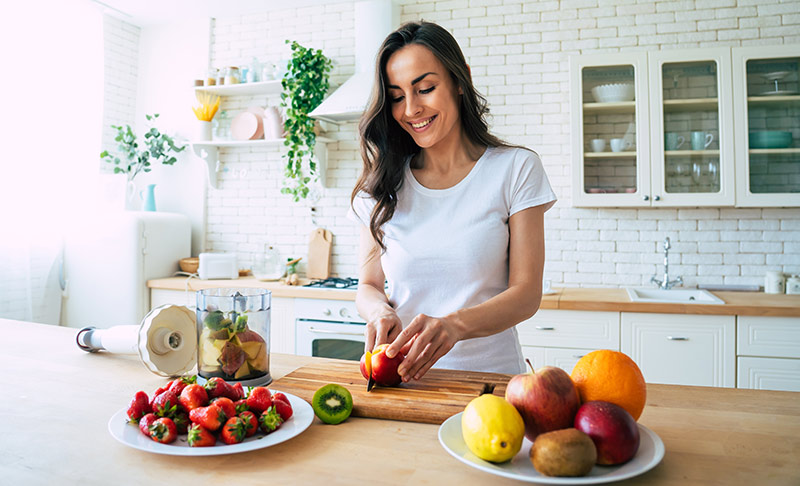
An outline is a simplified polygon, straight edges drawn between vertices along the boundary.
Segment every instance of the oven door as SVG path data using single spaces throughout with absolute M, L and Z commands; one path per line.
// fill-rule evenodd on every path
M 309 356 L 359 361 L 364 352 L 364 338 L 365 324 L 361 323 L 342 323 L 318 320 L 296 319 L 296 354 L 302 356 Z

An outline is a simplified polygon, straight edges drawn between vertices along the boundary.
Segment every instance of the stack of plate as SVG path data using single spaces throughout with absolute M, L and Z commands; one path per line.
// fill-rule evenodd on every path
M 632 101 L 634 98 L 634 87 L 632 83 L 615 83 L 596 86 L 591 91 L 594 98 L 597 102 L 619 102 Z

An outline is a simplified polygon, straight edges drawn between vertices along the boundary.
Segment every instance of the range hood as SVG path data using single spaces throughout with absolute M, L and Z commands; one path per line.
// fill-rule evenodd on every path
M 374 66 L 376 54 L 386 36 L 398 27 L 400 8 L 391 0 L 369 0 L 356 2 L 354 6 L 355 36 L 355 73 L 308 115 L 314 118 L 327 122 L 340 123 L 358 120 L 365 110 L 374 82 Z

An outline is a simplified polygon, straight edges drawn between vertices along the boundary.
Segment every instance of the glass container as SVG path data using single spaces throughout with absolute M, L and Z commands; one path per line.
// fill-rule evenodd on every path
M 264 281 L 275 281 L 280 279 L 284 274 L 286 270 L 285 262 L 281 258 L 280 253 L 272 246 L 268 246 L 263 253 L 257 253 L 254 257 L 252 269 L 253 275 L 256 279 Z
M 272 381 L 269 369 L 269 344 L 271 313 L 271 292 L 265 289 L 241 288 L 212 288 L 198 291 L 196 316 L 198 337 L 198 374 L 200 378 L 207 380 L 212 377 L 219 377 L 227 381 L 240 382 L 245 386 L 258 386 L 267 384 Z
M 234 66 L 229 66 L 225 70 L 224 84 L 228 85 L 235 84 L 239 84 L 240 80 L 240 76 L 238 67 Z

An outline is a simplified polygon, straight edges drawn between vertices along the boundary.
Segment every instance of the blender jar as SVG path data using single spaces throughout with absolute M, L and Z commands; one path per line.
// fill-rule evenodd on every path
M 269 384 L 272 380 L 269 371 L 269 341 L 271 310 L 271 291 L 264 289 L 213 288 L 197 291 L 197 308 L 196 315 L 198 338 L 198 377 L 206 380 L 212 377 L 218 377 L 230 382 L 240 382 L 245 386 L 259 386 Z

